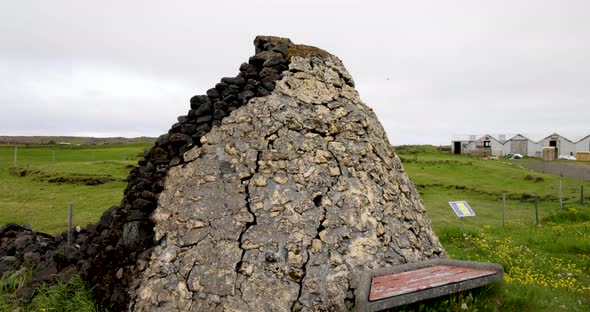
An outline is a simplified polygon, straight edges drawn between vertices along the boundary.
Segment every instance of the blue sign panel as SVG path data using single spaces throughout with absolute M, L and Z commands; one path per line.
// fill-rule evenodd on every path
M 451 201 L 449 203 L 452 208 L 458 217 L 476 216 L 475 215 L 475 213 L 466 201 Z

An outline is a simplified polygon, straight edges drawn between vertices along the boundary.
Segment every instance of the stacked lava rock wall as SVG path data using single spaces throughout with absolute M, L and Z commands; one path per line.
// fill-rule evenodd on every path
M 354 307 L 355 274 L 364 270 L 444 256 L 444 251 L 433 232 L 417 191 L 409 180 L 373 111 L 360 101 L 352 80 L 339 59 L 317 48 L 293 45 L 284 50 L 289 66 L 270 95 L 253 98 L 200 138 L 200 142 L 185 153 L 179 164 L 168 171 L 158 205 L 152 216 L 157 244 L 146 262 L 141 262 L 141 278 L 133 282 L 131 311 L 346 311 Z
M 98 295 L 103 305 L 118 310 L 126 309 L 128 298 L 127 289 L 138 273 L 136 262 L 142 263 L 141 254 L 149 255 L 149 248 L 153 246 L 153 225 L 149 217 L 157 205 L 159 194 L 163 189 L 167 171 L 171 168 L 184 163 L 182 155 L 194 146 L 199 146 L 202 136 L 221 124 L 223 119 L 233 111 L 253 98 L 269 95 L 274 90 L 276 82 L 287 67 L 286 50 L 293 45 L 288 39 L 260 36 L 255 39 L 255 55 L 241 65 L 237 76 L 224 78 L 204 95 L 193 96 L 190 101 L 191 108 L 186 116 L 180 116 L 168 133 L 159 137 L 154 147 L 146 151 L 139 163 L 140 167 L 131 171 L 121 206 L 113 207 L 103 215 L 90 240 L 93 244 L 97 244 L 96 254 L 90 255 L 91 262 L 86 273 L 97 287 Z

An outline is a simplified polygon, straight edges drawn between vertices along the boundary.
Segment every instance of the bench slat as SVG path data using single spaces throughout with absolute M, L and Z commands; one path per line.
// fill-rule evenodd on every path
M 434 265 L 436 266 L 422 268 L 420 269 L 403 272 L 398 273 L 380 276 L 376 276 L 372 278 L 372 282 L 374 283 L 378 283 L 382 281 L 387 281 L 391 280 L 393 275 L 396 278 L 400 278 L 400 279 L 406 276 L 415 276 L 416 273 L 420 274 L 421 273 L 428 274 L 435 273 L 442 270 L 450 266 L 440 265 Z
M 490 275 L 496 274 L 498 271 L 485 270 L 463 267 L 458 267 L 438 265 L 436 266 L 400 273 L 374 277 L 371 286 L 369 301 L 373 301 L 436 287 L 443 285 L 450 284 Z
M 358 312 L 371 311 L 379 311 L 456 292 L 483 286 L 503 278 L 503 266 L 493 263 L 488 263 L 443 259 L 432 259 L 418 262 L 374 269 L 360 273 L 355 288 L 355 307 Z

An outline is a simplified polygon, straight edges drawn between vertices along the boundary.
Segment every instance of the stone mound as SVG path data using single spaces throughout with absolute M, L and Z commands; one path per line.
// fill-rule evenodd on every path
M 201 145 L 184 153 L 183 165 L 171 168 L 152 219 L 155 224 L 155 238 L 158 243 L 132 293 L 132 308 L 137 311 L 263 311 L 318 310 L 343 311 L 353 308 L 356 273 L 364 270 L 439 257 L 444 252 L 433 232 L 417 191 L 409 180 L 373 111 L 361 102 L 350 76 L 338 58 L 316 48 L 294 46 L 288 50 L 288 67 L 270 95 L 254 98 L 227 117 L 200 140 Z
M 214 310 L 250 311 L 325 310 L 339 311 L 353 308 L 356 274 L 363 270 L 446 256 L 433 231 L 417 191 L 409 180 L 373 111 L 361 102 L 352 79 L 338 58 L 318 48 L 293 44 L 289 39 L 260 36 L 255 39 L 255 55 L 242 65 L 238 76 L 224 78 L 204 95 L 193 96 L 188 114 L 180 117 L 167 134 L 162 135 L 131 172 L 121 205 L 107 210 L 98 222 L 73 233 L 74 246 L 66 246 L 65 234 L 51 237 L 12 225 L 0 229 L 0 273 L 31 264 L 31 256 L 40 258 L 34 280 L 46 282 L 64 280 L 77 273 L 94 283 L 100 304 L 114 311 L 207 311 Z M 36 247 L 10 243 L 22 236 Z

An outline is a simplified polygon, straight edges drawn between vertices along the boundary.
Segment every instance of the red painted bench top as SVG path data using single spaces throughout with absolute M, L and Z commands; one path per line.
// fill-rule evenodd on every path
M 405 294 L 449 284 L 468 280 L 490 275 L 497 274 L 496 270 L 486 270 L 464 267 L 445 265 L 434 265 L 436 266 L 427 267 L 409 271 L 381 276 L 376 276 L 372 278 L 371 288 L 369 296 L 369 301 L 373 301 L 381 299 Z
M 443 259 L 432 259 L 413 263 L 409 263 L 380 268 L 356 273 L 355 288 L 355 308 L 358 312 L 371 311 L 380 311 L 429 299 L 438 297 L 457 292 L 484 286 L 503 278 L 503 268 L 500 264 Z

